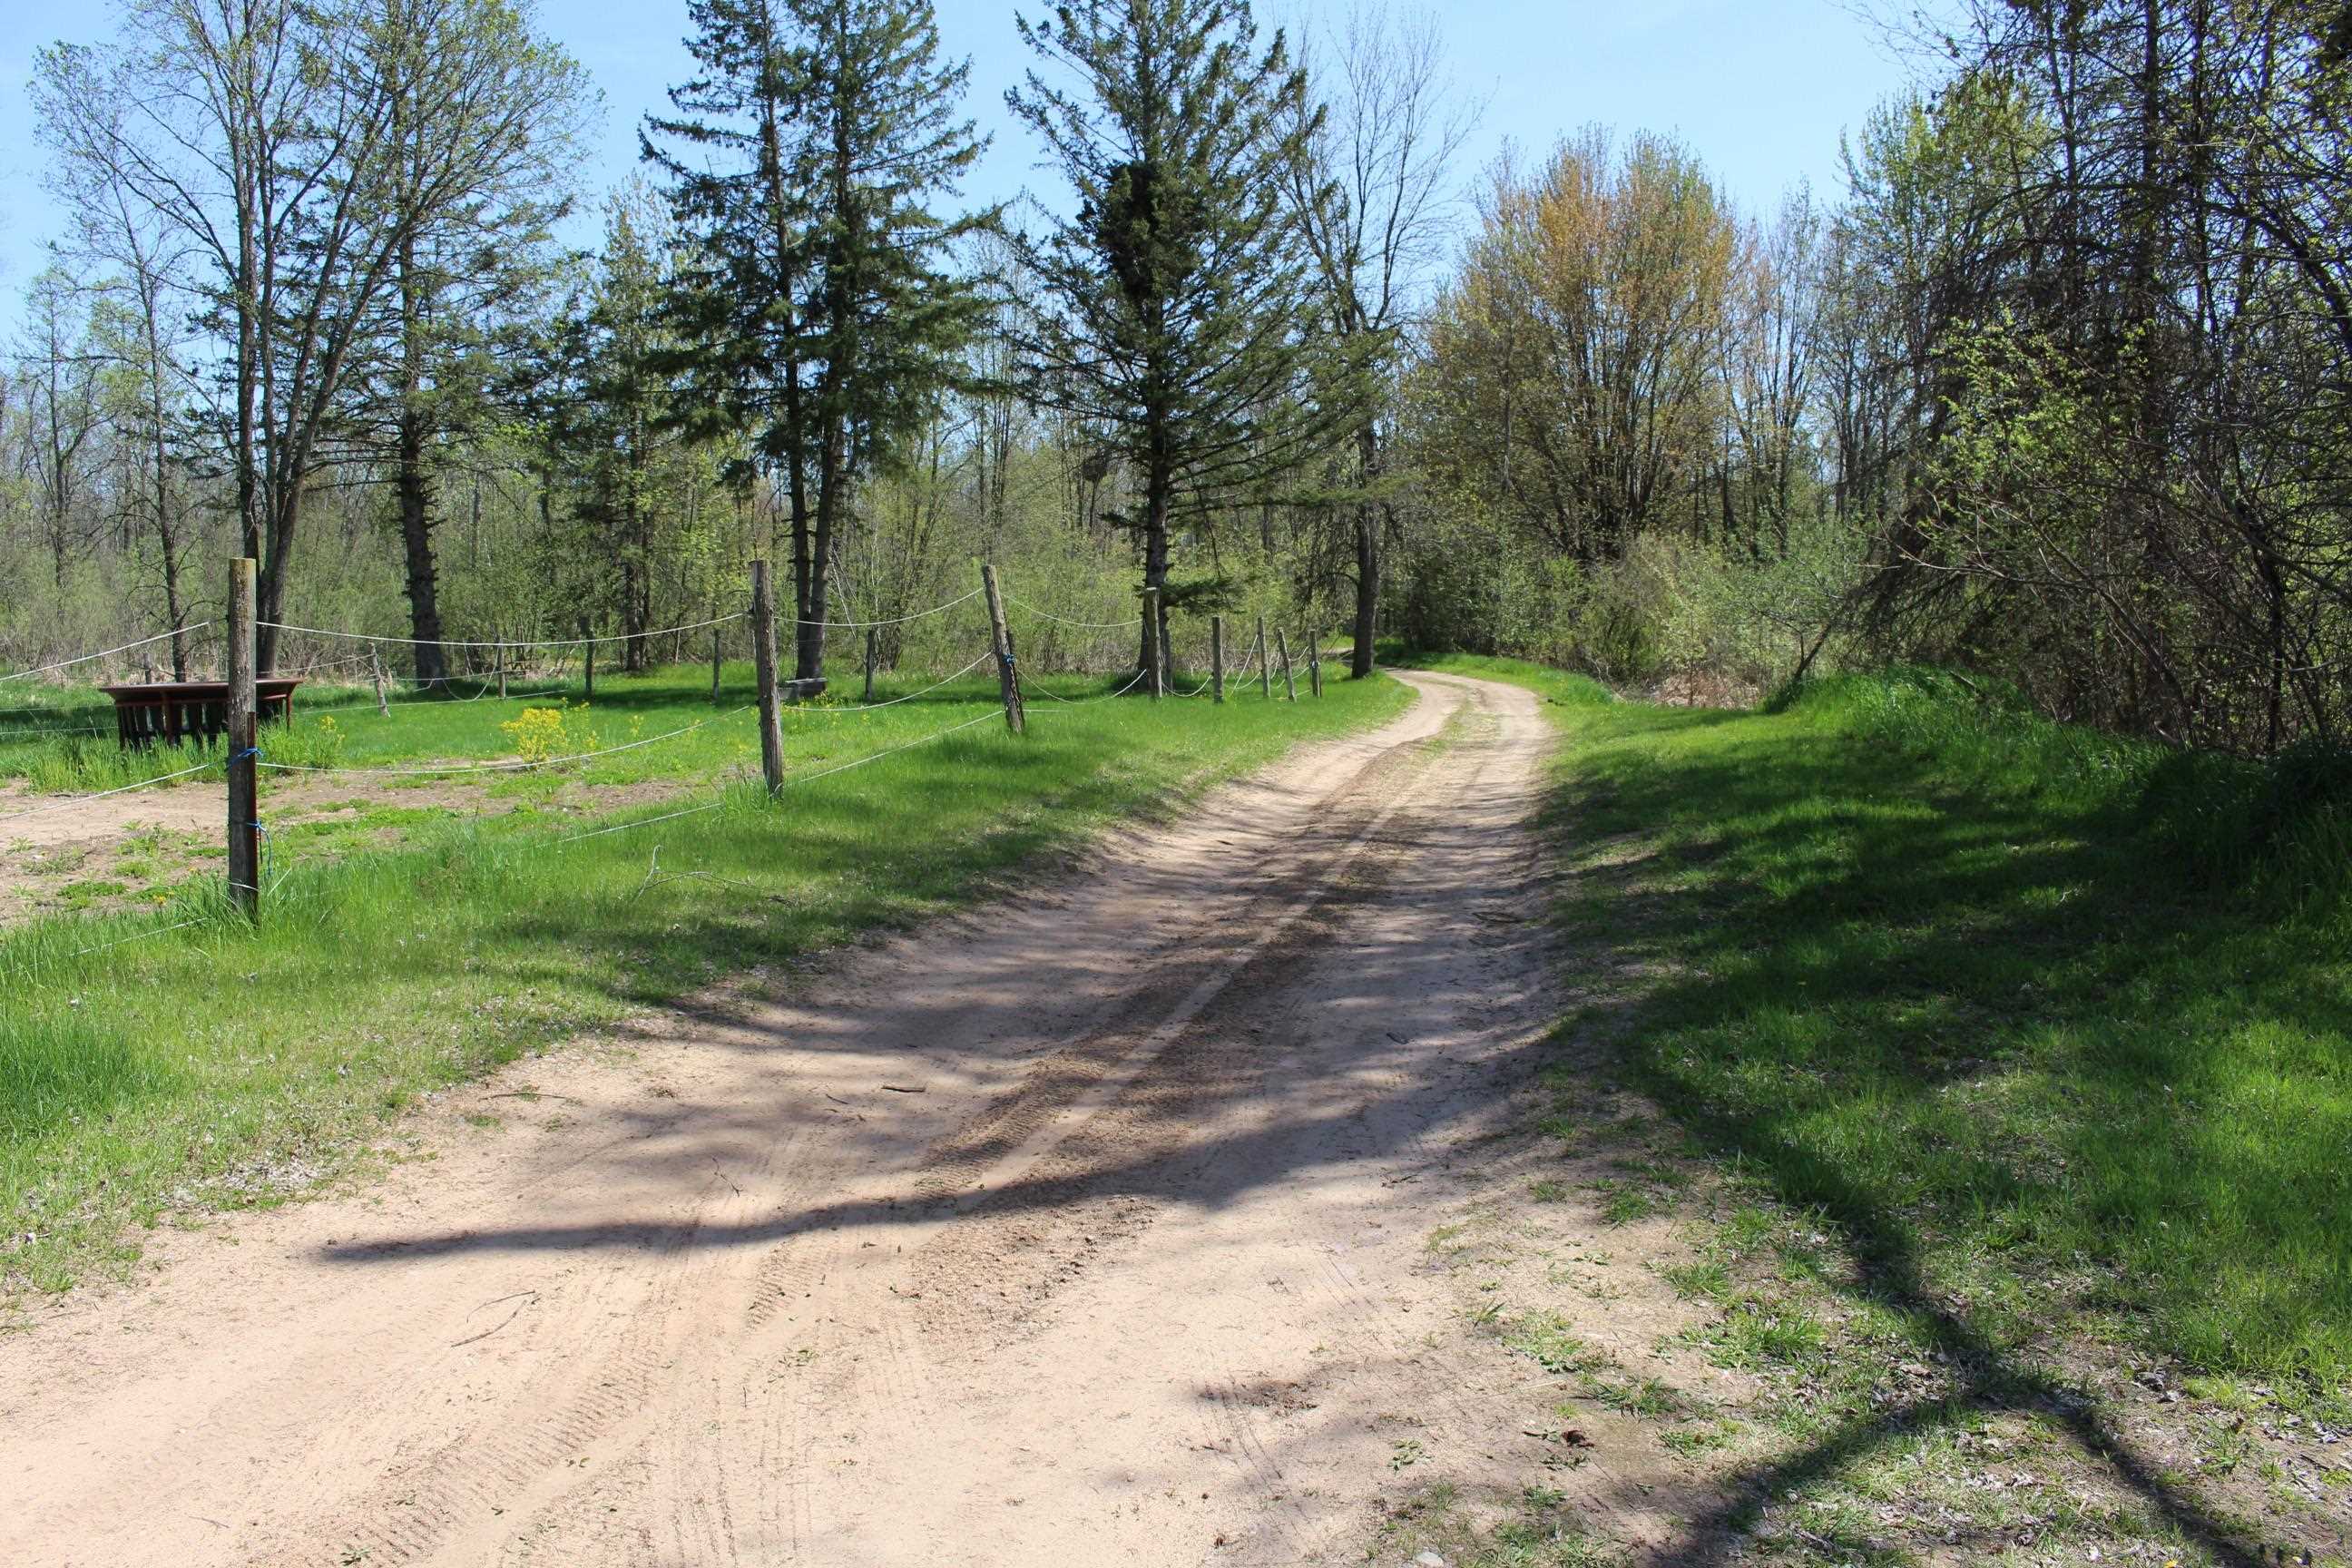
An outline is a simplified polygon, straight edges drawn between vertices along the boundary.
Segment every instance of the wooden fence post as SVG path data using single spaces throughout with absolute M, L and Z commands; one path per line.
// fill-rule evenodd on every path
M 1213 615 L 1211 621 L 1212 687 L 1213 703 L 1220 704 L 1224 703 L 1223 618 L 1223 615 Z
M 593 703 L 594 693 L 595 653 L 597 644 L 593 634 L 593 626 L 584 617 L 580 624 L 583 647 L 584 702 Z
M 493 649 L 499 699 L 503 700 L 508 697 L 508 679 L 504 647 L 501 642 Z
M 381 717 L 389 718 L 386 673 L 376 646 L 371 642 L 369 648 L 369 654 L 375 694 Z
M 1025 721 L 1016 671 L 1015 654 L 993 565 L 983 562 L 981 572 L 992 626 L 992 643 L 1000 671 L 1001 693 L 1009 731 L 1015 735 L 1024 733 Z
M 751 561 L 751 618 L 763 778 L 771 796 L 780 791 L 783 780 L 777 668 L 776 619 L 766 560 Z
M 874 687 L 877 660 L 877 629 L 869 626 L 866 629 L 865 645 L 864 686 L 863 701 L 872 703 L 874 697 Z
M 1320 671 L 1318 645 L 1320 637 L 1310 625 L 1307 650 L 1309 670 L 1311 694 L 1318 700 L 1323 694 L 1323 685 Z
M 249 557 L 232 562 L 227 621 L 227 732 L 226 737 L 227 785 L 227 876 L 230 899 L 248 919 L 258 919 L 259 829 L 257 816 L 257 721 L 255 616 L 257 563 Z
M 1294 704 L 1297 700 L 1296 686 L 1285 633 L 1278 626 L 1276 630 L 1276 646 L 1278 650 L 1285 681 L 1286 700 Z
M 1147 587 L 1143 595 L 1144 656 L 1148 669 L 1146 683 L 1150 697 L 1154 700 L 1160 700 L 1164 693 L 1162 674 L 1165 659 L 1160 644 L 1160 590 Z
M 1260 672 L 1261 697 L 1270 700 L 1271 692 L 1270 686 L 1271 670 L 1267 652 L 1265 619 L 1262 615 L 1255 618 L 1255 658 Z
M 722 646 L 721 641 L 722 626 L 715 624 L 711 628 L 711 686 L 710 701 L 715 708 L 720 701 L 721 667 Z

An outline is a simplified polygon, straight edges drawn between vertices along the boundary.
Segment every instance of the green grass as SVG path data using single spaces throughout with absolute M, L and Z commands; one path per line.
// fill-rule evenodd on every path
M 989 723 L 804 785 L 791 782 L 993 711 L 993 689 L 962 687 L 871 714 L 787 719 L 787 788 L 773 804 L 753 784 L 609 816 L 628 822 L 709 799 L 724 805 L 683 820 L 559 845 L 582 821 L 545 810 L 412 825 L 407 847 L 306 858 L 301 843 L 273 844 L 272 884 L 257 932 L 219 915 L 216 877 L 202 877 L 166 908 L 131 916 L 34 921 L 0 934 L 0 1279 L 9 1288 L 60 1289 L 98 1258 L 134 1252 L 135 1226 L 170 1211 L 275 1199 L 372 1132 L 413 1097 L 625 1013 L 877 927 L 904 926 L 1045 865 L 1114 816 L 1157 809 L 1304 740 L 1370 724 L 1401 710 L 1408 694 L 1384 680 L 1328 683 L 1323 702 L 1033 702 L 1025 738 Z M 436 752 L 479 733 L 480 710 L 427 716 L 454 731 L 421 744 Z M 203 924 L 94 952 L 80 952 L 184 918 Z M 599 726 L 629 709 L 599 680 Z M 735 769 L 732 738 L 706 761 Z M 647 881 L 656 847 L 661 872 L 691 874 Z M 1055 682 L 1074 697 L 1102 682 Z
M 511 697 L 499 699 L 494 683 L 455 682 L 445 693 L 395 695 L 388 717 L 378 713 L 372 686 L 314 682 L 297 689 L 289 724 L 265 727 L 260 746 L 266 762 L 354 769 L 516 761 L 518 738 L 502 727 L 532 709 L 563 711 L 562 754 L 611 752 L 502 781 L 510 789 L 530 791 L 543 775 L 613 786 L 667 777 L 700 776 L 729 764 L 757 765 L 753 671 L 748 661 L 724 663 L 715 704 L 708 664 L 668 665 L 635 676 L 600 670 L 592 701 L 581 679 L 510 681 Z M 39 793 L 89 793 L 149 781 L 218 756 L 217 748 L 159 746 L 126 753 L 116 743 L 112 703 L 89 689 L 20 688 L 7 700 L 37 714 L 0 717 L 0 776 Z M 867 721 L 861 669 L 850 660 L 829 664 L 826 695 L 783 710 L 786 731 L 858 726 Z M 971 676 L 887 711 L 934 711 L 937 700 L 987 700 L 997 689 L 993 671 L 984 666 Z M 1109 678 L 1024 674 L 1024 688 L 1074 699 L 1097 695 L 1118 683 Z M 876 682 L 877 705 L 923 693 L 947 672 L 885 672 Z M 1229 707 L 1261 701 L 1255 682 L 1229 689 Z M 1177 689 L 1191 691 L 1206 675 L 1180 673 Z M 1041 712 L 1062 707 L 1048 695 L 1036 700 Z M 265 784 L 292 776 L 264 771 Z
M 757 755 L 752 668 L 740 661 L 724 665 L 718 703 L 713 704 L 708 665 L 664 667 L 640 675 L 599 674 L 593 701 L 581 680 L 512 682 L 516 696 L 499 700 L 493 685 L 456 684 L 449 694 L 397 697 L 386 717 L 378 713 L 372 688 L 314 683 L 297 689 L 290 723 L 265 727 L 260 746 L 266 761 L 314 766 L 383 767 L 514 761 L 518 738 L 502 727 L 533 708 L 563 711 L 562 755 L 610 750 L 682 730 L 672 738 L 551 769 L 551 773 L 599 784 L 623 784 L 660 777 L 698 775 Z M 83 793 L 152 779 L 217 754 L 217 749 L 162 746 L 124 753 L 114 740 L 111 704 L 85 693 L 60 693 L 50 700 L 77 723 L 101 725 L 102 734 L 0 735 L 0 779 L 16 779 L 36 791 Z M 833 687 L 824 699 L 787 707 L 783 723 L 791 730 L 862 722 L 861 677 L 845 663 L 832 669 Z M 939 677 L 912 671 L 877 680 L 877 703 L 922 690 Z M 981 701 L 995 689 L 992 673 L 983 670 L 934 696 Z M 1103 682 L 1059 677 L 1044 684 L 1069 694 L 1090 693 Z M 929 699 L 902 706 L 923 710 Z M 265 773 L 266 783 L 288 776 Z
M 1616 1010 L 1580 1020 L 1683 1129 L 1793 1209 L 1815 1214 L 1873 1296 L 1934 1317 L 1957 1354 L 2003 1354 L 2054 1331 L 2117 1342 L 2205 1368 L 2334 1387 L 2352 1372 L 2352 765 L 2314 752 L 2264 767 L 2069 729 L 1923 672 L 1828 680 L 1761 712 L 1685 710 L 1613 701 L 1589 680 L 1506 661 L 1448 658 L 1435 667 L 1508 679 L 1543 693 L 1563 736 L 1549 821 L 1580 875 L 1561 910 L 1572 942 L 1638 975 Z M 1760 1318 L 1746 1324 L 1735 1353 L 1788 1363 L 1812 1352 L 1804 1328 Z
M 1611 1568 L 1626 1561 L 1625 1553 L 1591 1532 L 1580 1510 L 1560 1491 L 1531 1485 L 1513 1496 L 1482 1500 L 1476 1506 L 1451 1483 L 1440 1482 L 1425 1487 L 1391 1508 L 1383 1518 L 1367 1558 L 1380 1564 L 1407 1564 L 1433 1551 L 1455 1568 Z

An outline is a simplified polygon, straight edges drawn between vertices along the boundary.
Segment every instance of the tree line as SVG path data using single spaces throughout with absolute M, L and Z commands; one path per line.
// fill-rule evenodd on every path
M 962 187 L 982 150 L 967 65 L 947 58 L 921 0 L 688 0 L 690 74 L 641 125 L 642 173 L 616 192 L 576 189 L 582 134 L 599 110 L 583 72 L 520 0 L 130 0 L 113 42 L 45 50 L 33 86 L 52 182 L 73 226 L 36 280 L 0 398 L 0 650 L 19 663 L 201 617 L 223 546 L 260 560 L 263 617 L 407 636 L 420 679 L 453 673 L 479 641 L 613 634 L 633 664 L 669 656 L 646 632 L 734 606 L 751 555 L 791 560 L 796 675 L 821 672 L 829 620 L 888 620 L 961 592 L 973 556 L 993 556 L 1057 603 L 1121 620 L 1150 588 L 1164 622 L 1128 643 L 1062 634 L 1070 661 L 1175 660 L 1178 629 L 1208 610 L 1254 608 L 1347 635 L 1360 675 L 1382 640 L 1543 656 L 1634 684 L 1698 669 L 1759 690 L 1830 666 L 1928 659 L 2009 684 L 2061 716 L 2246 752 L 2340 741 L 2346 729 L 2352 283 L 2352 10 L 2340 0 L 1984 0 L 1933 46 L 1947 64 L 1848 134 L 1843 187 L 1747 213 L 1673 137 L 1591 126 L 1468 177 L 1458 163 L 1476 109 L 1448 83 L 1440 20 L 1360 9 L 1296 39 L 1261 29 L 1244 0 L 1079 0 L 1008 17 L 1034 61 L 1003 100 L 1051 174 L 1034 203 L 974 206 Z M 602 243 L 568 248 L 575 203 L 602 201 Z M 924 629 L 887 627 L 885 658 L 922 657 Z
M 1843 198 L 1827 208 L 1800 190 L 1762 224 L 1738 214 L 1687 150 L 1659 137 L 1585 132 L 1532 166 L 1498 168 L 1405 381 L 1405 424 L 1428 489 L 1404 616 L 1415 637 L 1443 644 L 1477 622 L 1495 647 L 1532 646 L 1616 676 L 1699 664 L 1772 685 L 1817 663 L 1928 660 L 1997 678 L 2061 717 L 2246 753 L 2343 742 L 2352 718 L 2352 10 L 2338 0 L 2015 0 L 1977 5 L 1937 49 L 1953 63 L 1933 88 L 1885 103 L 1847 142 Z

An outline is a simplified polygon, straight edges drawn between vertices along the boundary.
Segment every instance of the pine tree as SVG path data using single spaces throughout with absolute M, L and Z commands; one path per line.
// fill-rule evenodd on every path
M 695 0 L 693 50 L 704 74 L 671 93 L 678 117 L 648 121 L 646 153 L 667 173 L 677 217 L 705 262 L 684 269 L 677 312 L 688 325 L 688 371 L 698 385 L 721 391 L 713 411 L 752 430 L 752 451 L 783 479 L 793 538 L 797 677 L 821 676 L 829 567 L 859 479 L 892 454 L 959 376 L 961 353 L 984 314 L 977 287 L 948 268 L 955 242 L 993 220 L 992 213 L 938 217 L 929 203 L 950 188 L 985 145 L 956 114 L 967 68 L 941 62 L 929 0 Z M 700 161 L 661 150 L 657 137 L 699 150 Z M 708 168 L 712 152 L 729 154 L 732 168 Z
M 1032 72 L 1007 105 L 1040 136 L 1078 196 L 1076 214 L 1020 247 L 1047 303 L 1032 316 L 1023 335 L 1029 395 L 1098 427 L 1142 480 L 1143 516 L 1123 520 L 1141 535 L 1144 588 L 1160 590 L 1159 647 L 1166 662 L 1170 602 L 1198 589 L 1170 583 L 1172 528 L 1236 502 L 1262 500 L 1331 434 L 1307 390 L 1318 367 L 1310 325 L 1307 248 L 1299 243 L 1297 205 L 1284 199 L 1320 124 L 1278 31 L 1262 56 L 1247 0 L 1074 0 L 1037 25 L 1017 17 L 1021 36 L 1040 57 L 1078 79 L 1067 89 Z
M 677 352 L 663 307 L 670 282 L 665 265 L 669 247 L 661 208 L 640 191 L 625 190 L 612 199 L 601 269 L 577 351 L 581 369 L 578 401 L 569 413 L 564 441 L 579 466 L 582 495 L 575 511 L 611 561 L 625 669 L 644 668 L 649 653 L 639 635 L 650 628 L 661 455 L 666 432 L 675 427 L 676 388 L 669 371 Z

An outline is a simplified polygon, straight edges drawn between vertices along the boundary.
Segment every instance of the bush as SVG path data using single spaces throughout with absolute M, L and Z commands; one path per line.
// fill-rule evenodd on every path
M 1517 657 L 1585 671 L 1617 684 L 1642 683 L 1682 672 L 1707 671 L 1759 690 L 1789 679 L 1821 644 L 1864 567 L 1861 536 L 1825 517 L 1791 521 L 1784 549 L 1777 540 L 1761 553 L 1665 532 L 1643 535 L 1621 559 L 1585 568 L 1539 542 L 1505 535 L 1464 506 L 1438 506 L 1421 521 L 1396 574 L 1391 619 L 1411 648 Z

